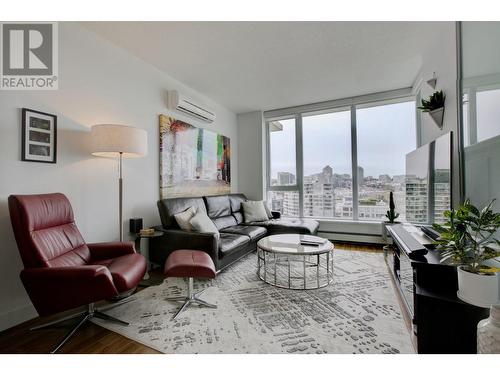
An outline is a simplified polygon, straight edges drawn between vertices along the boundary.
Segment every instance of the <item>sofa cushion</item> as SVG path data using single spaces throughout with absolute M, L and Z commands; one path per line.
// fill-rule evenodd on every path
M 276 219 L 258 222 L 247 223 L 247 225 L 261 226 L 266 228 L 268 231 L 268 235 L 277 234 L 287 233 L 306 234 L 316 234 L 319 227 L 319 223 L 315 220 L 310 219 L 290 218 L 283 218 L 279 219 Z
M 171 198 L 167 199 L 159 200 L 157 203 L 162 224 L 165 229 L 170 228 L 178 228 L 178 225 L 173 215 L 183 212 L 192 206 L 199 212 L 207 212 L 205 204 L 203 198 Z
M 219 249 L 219 257 L 222 258 L 227 255 L 239 249 L 250 242 L 250 238 L 247 236 L 220 232 Z
M 236 220 L 237 224 L 240 224 L 244 222 L 244 218 L 242 213 L 240 212 L 237 212 L 233 213 L 233 215 Z
M 218 196 L 212 196 L 204 197 L 207 209 L 208 216 L 212 219 L 231 215 L 231 210 L 229 198 L 227 195 L 222 195 Z
M 237 225 L 236 219 L 231 215 L 230 216 L 226 216 L 213 219 L 213 221 L 217 228 L 220 230 L 236 225 Z
M 263 227 L 257 226 L 239 225 L 235 225 L 221 230 L 221 232 L 226 233 L 230 233 L 248 236 L 252 241 L 259 239 L 266 235 L 267 229 Z
M 241 203 L 247 201 L 247 197 L 243 194 L 229 194 L 228 197 L 229 197 L 231 209 L 232 213 L 241 212 Z

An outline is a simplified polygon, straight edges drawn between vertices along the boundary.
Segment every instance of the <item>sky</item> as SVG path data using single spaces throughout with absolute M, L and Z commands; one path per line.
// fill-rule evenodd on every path
M 405 155 L 416 148 L 415 101 L 358 109 L 356 114 L 357 122 L 358 166 L 364 167 L 364 176 L 370 176 L 377 177 L 381 174 L 397 175 L 405 173 Z M 346 111 L 303 117 L 303 144 L 304 172 L 305 176 L 321 172 L 322 168 L 328 165 L 332 167 L 335 173 L 352 173 L 351 158 L 350 110 Z M 283 124 L 283 131 L 271 132 L 271 177 L 276 178 L 277 172 L 285 171 L 296 174 L 295 163 L 295 133 L 294 120 L 279 121 Z

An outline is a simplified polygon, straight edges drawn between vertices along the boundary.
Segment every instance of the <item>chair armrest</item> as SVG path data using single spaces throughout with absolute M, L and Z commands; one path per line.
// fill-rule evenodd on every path
M 83 265 L 85 266 L 37 268 L 29 268 L 21 271 L 20 277 L 30 298 L 39 314 L 43 316 L 52 314 L 88 304 L 116 296 L 119 293 L 114 285 L 111 273 L 106 267 L 99 265 Z
M 185 231 L 180 229 L 165 229 L 161 227 L 154 228 L 164 233 L 162 236 L 150 239 L 150 247 L 149 255 L 152 262 L 163 265 L 166 259 L 171 252 L 180 249 L 200 250 L 209 254 L 217 269 L 218 259 L 219 236 L 214 233 L 205 233 L 189 231 Z
M 92 258 L 97 260 L 102 259 L 106 259 L 115 258 L 124 255 L 131 254 L 135 253 L 134 242 L 105 242 L 103 243 L 97 243 L 87 244 L 91 254 Z
M 277 219 L 281 218 L 281 213 L 278 211 L 271 211 L 271 213 L 273 217 L 273 219 Z

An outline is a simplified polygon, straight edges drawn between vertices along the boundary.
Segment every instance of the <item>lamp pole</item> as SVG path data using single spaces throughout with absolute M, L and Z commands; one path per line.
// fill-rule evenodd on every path
M 122 166 L 123 152 L 119 152 L 119 238 L 120 242 L 123 242 L 123 237 L 122 212 L 123 190 L 123 185 Z

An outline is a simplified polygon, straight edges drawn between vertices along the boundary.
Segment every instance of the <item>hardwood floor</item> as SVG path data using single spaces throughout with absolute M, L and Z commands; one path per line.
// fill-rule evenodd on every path
M 30 327 L 53 320 L 58 316 L 46 318 L 36 318 L 9 329 L 0 333 L 0 353 L 4 354 L 9 353 L 47 353 L 55 347 L 77 321 L 76 319 L 69 320 L 57 326 L 30 332 Z M 108 354 L 141 354 L 146 353 L 150 354 L 159 353 L 155 350 L 91 323 L 86 323 L 61 349 L 58 353 L 89 354 L 103 353 Z M 338 243 L 334 243 L 337 249 L 357 251 L 382 252 L 382 246 L 361 245 Z M 152 275 L 157 277 L 161 275 Z M 59 315 L 63 316 L 69 313 Z

